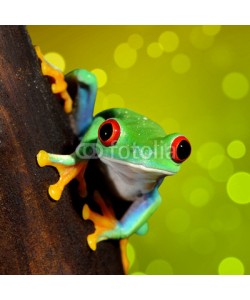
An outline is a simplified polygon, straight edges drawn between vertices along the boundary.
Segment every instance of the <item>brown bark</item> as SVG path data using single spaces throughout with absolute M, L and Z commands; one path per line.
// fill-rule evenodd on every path
M 36 161 L 36 154 L 42 149 L 52 153 L 68 154 L 75 149 L 76 141 L 69 124 L 68 116 L 64 113 L 62 105 L 50 91 L 50 86 L 47 79 L 41 75 L 39 62 L 24 26 L 0 26 L 0 274 L 123 274 L 118 243 L 113 241 L 109 241 L 98 244 L 96 253 L 89 249 L 86 240 L 86 236 L 93 231 L 93 224 L 89 221 L 84 221 L 81 217 L 82 202 L 77 195 L 75 183 L 70 184 L 64 191 L 60 202 L 51 201 L 47 193 L 48 186 L 58 180 L 58 174 L 54 168 L 40 168 Z

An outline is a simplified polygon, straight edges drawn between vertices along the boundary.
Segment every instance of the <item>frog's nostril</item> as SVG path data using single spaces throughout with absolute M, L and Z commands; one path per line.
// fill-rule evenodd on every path
M 188 140 L 183 136 L 179 136 L 173 140 L 171 147 L 171 156 L 174 161 L 178 163 L 180 163 L 186 160 L 189 156 L 191 152 L 191 146 Z

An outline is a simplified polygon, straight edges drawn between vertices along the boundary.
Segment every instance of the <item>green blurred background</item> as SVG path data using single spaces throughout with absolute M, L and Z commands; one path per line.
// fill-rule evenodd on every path
M 178 174 L 165 180 L 160 189 L 163 200 L 161 206 L 149 221 L 150 229 L 148 235 L 141 237 L 135 235 L 130 238 L 128 252 L 131 263 L 130 274 L 250 274 L 250 196 L 249 151 L 250 143 L 249 134 L 250 114 L 249 89 L 250 67 L 250 26 L 27 26 L 34 45 L 39 45 L 48 60 L 59 67 L 66 73 L 75 68 L 83 68 L 94 72 L 98 78 L 99 88 L 95 112 L 111 107 L 126 107 L 145 115 L 161 124 L 167 133 L 180 132 L 188 137 L 192 145 L 192 155 Z

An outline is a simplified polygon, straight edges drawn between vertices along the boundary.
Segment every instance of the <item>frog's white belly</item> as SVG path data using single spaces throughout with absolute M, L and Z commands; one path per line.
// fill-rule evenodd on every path
M 101 157 L 100 160 L 104 163 L 105 167 L 105 172 L 106 174 L 112 182 L 116 191 L 120 197 L 126 200 L 135 201 L 143 195 L 153 190 L 158 180 L 168 175 L 172 175 L 173 173 L 166 171 L 149 168 L 141 165 L 137 165 L 130 163 L 105 157 Z

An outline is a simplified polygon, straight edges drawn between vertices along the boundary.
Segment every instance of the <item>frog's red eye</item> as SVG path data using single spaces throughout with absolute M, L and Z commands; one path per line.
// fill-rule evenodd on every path
M 173 140 L 171 147 L 171 157 L 175 162 L 180 163 L 186 160 L 189 156 L 191 152 L 191 146 L 188 140 L 183 136 L 179 136 Z
M 101 142 L 104 146 L 111 146 L 115 144 L 118 140 L 120 135 L 120 126 L 118 122 L 114 119 L 108 119 L 100 125 L 98 133 L 98 136 Z

